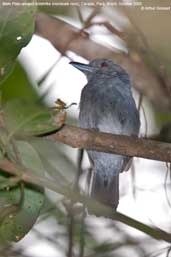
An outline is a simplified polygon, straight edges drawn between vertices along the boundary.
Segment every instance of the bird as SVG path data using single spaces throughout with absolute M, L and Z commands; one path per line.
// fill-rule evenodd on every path
M 79 115 L 79 125 L 81 128 L 92 129 L 98 132 L 103 132 L 117 134 L 119 135 L 138 136 L 140 127 L 140 121 L 139 114 L 131 90 L 131 84 L 128 73 L 119 65 L 108 59 L 94 59 L 88 64 L 76 62 L 70 62 L 71 65 L 84 73 L 87 79 L 87 83 L 82 89 L 79 108 L 80 108 Z M 99 152 L 92 150 L 87 151 L 91 163 L 93 164 L 93 179 L 90 196 L 105 205 L 110 207 L 116 210 L 119 203 L 119 174 L 125 170 L 128 170 L 131 162 L 132 158 L 125 156 L 109 153 Z

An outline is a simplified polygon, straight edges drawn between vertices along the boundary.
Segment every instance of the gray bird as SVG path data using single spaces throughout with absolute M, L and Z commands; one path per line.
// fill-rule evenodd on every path
M 88 82 L 82 90 L 80 103 L 79 124 L 82 128 L 94 129 L 97 131 L 123 135 L 136 136 L 138 135 L 140 126 L 139 114 L 132 95 L 129 77 L 125 70 L 118 65 L 107 59 L 96 59 L 87 64 L 83 64 L 76 62 L 69 62 L 75 67 L 81 71 L 86 75 Z M 97 200 L 115 209 L 117 208 L 119 201 L 119 173 L 128 169 L 130 157 L 94 151 L 87 151 L 90 159 L 92 161 L 94 173 L 91 191 L 91 196 Z

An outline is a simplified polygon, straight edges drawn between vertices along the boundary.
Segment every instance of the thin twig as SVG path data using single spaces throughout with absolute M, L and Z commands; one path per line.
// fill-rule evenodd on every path
M 168 195 L 167 183 L 168 175 L 169 177 L 170 167 L 170 163 L 166 163 L 166 174 L 164 180 L 164 188 L 166 199 L 167 202 L 169 207 L 171 208 L 171 202 Z M 170 191 L 170 188 L 169 189 Z
M 75 180 L 74 186 L 74 190 L 77 190 L 75 191 L 79 190 L 79 180 L 82 173 L 82 168 L 83 154 L 83 149 L 80 149 L 78 152 L 77 162 L 78 164 L 78 168 Z
M 136 172 L 134 163 L 132 163 L 131 170 L 131 178 L 132 188 L 131 186 L 132 190 L 132 194 L 134 199 L 136 199 Z
M 68 233 L 68 252 L 67 257 L 73 257 L 73 253 L 74 241 L 74 218 L 72 208 L 73 208 L 73 204 L 71 201 L 70 207 L 68 211 L 69 220 Z
M 77 256 L 82 257 L 84 256 L 85 239 L 84 236 L 85 236 L 84 234 L 85 222 L 85 216 L 86 212 L 85 208 L 85 204 L 83 204 L 83 207 L 81 219 L 80 238 L 79 245 L 79 255 Z M 84 154 L 84 150 L 82 148 L 80 151 L 79 149 L 78 156 L 78 168 L 77 179 L 76 184 L 77 190 L 79 189 L 78 182 L 79 184 L 79 179 L 82 173 L 82 163 Z
M 83 13 L 82 15 L 81 8 L 80 7 L 76 7 L 76 12 L 77 10 L 78 17 L 81 23 L 83 24 L 84 22 Z
M 84 257 L 85 245 L 85 222 L 86 212 L 86 208 L 85 204 L 83 204 L 83 208 L 81 220 L 81 224 L 80 235 L 80 244 L 79 253 L 79 257 Z
M 138 103 L 138 107 L 137 108 L 140 113 L 140 109 L 142 105 L 143 98 L 143 94 L 140 93 Z

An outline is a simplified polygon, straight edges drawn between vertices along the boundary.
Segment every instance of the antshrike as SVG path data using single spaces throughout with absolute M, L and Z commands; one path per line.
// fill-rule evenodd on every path
M 139 114 L 132 95 L 129 77 L 125 70 L 118 65 L 107 59 L 96 59 L 87 64 L 83 64 L 76 62 L 71 62 L 72 65 L 81 71 L 86 75 L 88 82 L 82 90 L 80 103 L 79 124 L 82 128 L 94 129 L 97 131 L 123 135 L 130 135 L 138 136 L 140 124 L 139 118 Z M 93 164 L 94 173 L 91 191 L 91 196 L 99 201 L 116 209 L 119 201 L 119 173 L 125 170 L 127 170 L 131 159 L 127 156 L 124 156 L 88 150 L 88 155 Z

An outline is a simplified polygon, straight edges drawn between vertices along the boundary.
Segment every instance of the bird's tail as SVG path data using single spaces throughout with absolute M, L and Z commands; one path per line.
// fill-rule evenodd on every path
M 113 176 L 108 178 L 107 176 L 103 176 L 97 172 L 94 173 L 94 175 L 91 190 L 91 196 L 97 200 L 98 201 L 115 209 L 117 208 L 119 201 L 119 175 Z

